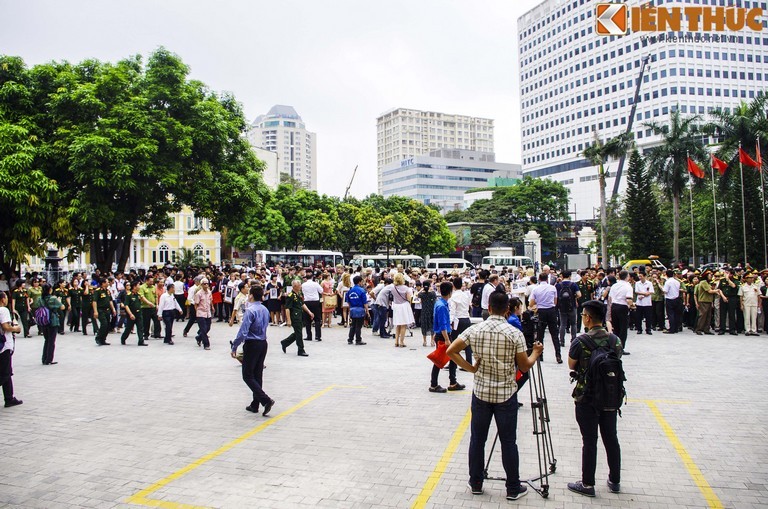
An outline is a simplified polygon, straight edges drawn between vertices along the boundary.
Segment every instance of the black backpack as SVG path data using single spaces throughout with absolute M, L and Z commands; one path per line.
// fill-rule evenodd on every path
M 573 301 L 574 293 L 572 287 L 572 283 L 563 281 L 558 295 L 558 307 L 560 311 L 567 313 L 573 311 Z
M 626 379 L 622 362 L 615 350 L 616 342 L 620 340 L 612 333 L 608 338 L 605 344 L 599 345 L 588 335 L 584 334 L 578 338 L 581 342 L 584 349 L 584 356 L 590 352 L 586 368 L 583 373 L 584 383 L 583 401 L 592 405 L 595 409 L 603 411 L 618 411 L 621 416 L 620 408 L 626 399 L 626 391 L 624 385 Z

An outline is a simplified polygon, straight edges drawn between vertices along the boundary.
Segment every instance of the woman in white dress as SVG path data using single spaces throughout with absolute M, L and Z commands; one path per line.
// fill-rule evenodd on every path
M 393 297 L 392 311 L 393 315 L 393 323 L 395 330 L 396 347 L 405 347 L 405 334 L 408 326 L 415 322 L 411 306 L 411 302 L 413 295 L 411 288 L 405 285 L 405 280 L 403 274 L 397 273 L 394 277 L 394 285 L 392 293 Z

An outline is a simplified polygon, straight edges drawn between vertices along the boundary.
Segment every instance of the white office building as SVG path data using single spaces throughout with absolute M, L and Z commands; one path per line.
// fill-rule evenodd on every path
M 277 158 L 277 166 L 279 173 L 284 173 L 299 181 L 306 189 L 317 190 L 317 159 L 316 134 L 307 130 L 303 120 L 292 106 L 276 105 L 271 108 L 267 114 L 258 116 L 251 125 L 248 136 L 252 146 L 265 149 L 276 154 Z
M 580 155 L 594 140 L 594 131 L 604 141 L 626 131 L 642 59 L 651 56 L 641 87 L 632 131 L 639 149 L 645 150 L 660 142 L 644 124 L 652 121 L 669 123 L 669 113 L 678 109 L 683 116 L 701 115 L 704 122 L 710 121 L 708 113 L 715 108 L 732 108 L 742 101 L 748 102 L 768 86 L 768 32 L 759 32 L 746 28 L 738 32 L 631 32 L 624 36 L 596 35 L 596 2 L 588 0 L 547 0 L 518 19 L 523 175 L 550 178 L 562 183 L 571 190 L 570 210 L 575 212 L 575 219 L 592 219 L 598 213 L 599 201 L 597 170 Z M 658 7 L 766 7 L 766 1 L 714 0 L 676 1 L 651 2 Z M 618 161 L 608 163 L 607 195 L 612 195 Z M 619 191 L 626 188 L 627 157 Z M 647 0 L 628 0 L 627 6 L 636 7 Z M 684 31 L 689 26 L 683 21 Z
M 377 161 L 379 194 L 383 194 L 382 172 L 385 167 L 393 163 L 425 154 L 438 149 L 447 148 L 494 153 L 494 120 L 455 114 L 451 114 L 402 108 L 395 108 L 377 117 Z
M 439 149 L 424 155 L 418 155 L 386 164 L 381 172 L 381 193 L 384 197 L 393 196 L 403 196 L 412 198 L 426 204 L 434 204 L 440 206 L 443 213 L 452 210 L 461 210 L 464 205 L 464 194 L 467 190 L 487 187 L 489 179 L 497 178 L 506 179 L 521 179 L 521 166 L 516 164 L 497 163 L 493 152 L 486 152 L 452 149 Z

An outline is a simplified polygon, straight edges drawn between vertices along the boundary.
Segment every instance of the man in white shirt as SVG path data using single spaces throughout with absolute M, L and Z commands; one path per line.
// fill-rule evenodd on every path
M 557 301 L 557 292 L 556 287 L 548 283 L 549 277 L 548 273 L 543 272 L 538 277 L 539 283 L 532 289 L 529 300 L 529 307 L 537 310 L 538 319 L 537 334 L 537 341 L 543 344 L 543 339 L 547 328 L 550 333 L 555 351 L 557 364 L 562 364 L 561 351 L 561 347 L 559 339 Z
M 637 315 L 636 328 L 637 334 L 642 334 L 642 324 L 644 319 L 646 326 L 646 334 L 651 335 L 653 310 L 651 297 L 653 293 L 653 286 L 651 282 L 647 280 L 645 272 L 639 272 L 639 279 L 634 286 L 634 291 L 637 296 L 636 306 L 637 308 Z
M 490 294 L 494 292 L 499 281 L 498 274 L 492 274 L 488 279 L 482 290 L 481 304 L 482 312 L 482 316 L 483 320 L 487 319 L 489 315 L 489 300 Z
M 471 325 L 470 312 L 471 297 L 468 291 L 462 291 L 463 279 L 460 277 L 455 277 L 452 281 L 454 290 L 449 301 L 449 313 L 452 330 L 451 340 L 453 341 L 465 330 Z M 472 348 L 468 346 L 465 350 L 465 356 L 468 363 L 472 365 Z
M 667 314 L 669 322 L 669 329 L 663 333 L 667 334 L 673 334 L 678 332 L 681 327 L 682 309 L 682 302 L 680 296 L 680 282 L 676 279 L 674 270 L 668 269 L 666 272 L 667 279 L 662 290 L 665 296 L 665 302 Z
M 196 312 L 194 302 L 194 296 L 196 292 L 200 289 L 200 282 L 203 278 L 203 276 L 199 275 L 194 278 L 194 282 L 193 286 L 188 289 L 187 302 L 189 302 L 188 311 L 188 322 L 185 327 L 183 331 L 183 336 L 186 337 L 193 324 L 197 323 L 196 322 Z
M 611 324 L 613 328 L 613 333 L 620 338 L 624 355 L 629 355 L 629 352 L 624 349 L 627 337 L 629 318 L 629 311 L 630 307 L 634 307 L 634 296 L 633 289 L 628 280 L 628 271 L 621 270 L 618 276 L 618 280 L 615 284 L 611 286 L 608 296 L 608 303 L 610 310 Z
M 745 282 L 739 287 L 740 303 L 742 312 L 743 310 L 746 336 L 758 336 L 757 329 L 757 313 L 759 302 L 760 290 L 759 285 L 755 283 L 755 274 L 751 273 L 747 273 L 744 277 Z
M 322 341 L 321 335 L 322 321 L 322 312 L 320 299 L 323 292 L 322 286 L 314 280 L 315 275 L 311 272 L 307 274 L 307 279 L 302 285 L 302 291 L 304 298 L 304 303 L 314 316 L 315 334 L 316 341 Z M 304 320 L 307 336 L 306 341 L 312 341 L 312 324 L 313 320 L 309 315 L 305 313 Z

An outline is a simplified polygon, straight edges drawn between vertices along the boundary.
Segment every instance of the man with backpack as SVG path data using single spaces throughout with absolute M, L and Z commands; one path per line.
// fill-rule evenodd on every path
M 565 347 L 565 336 L 566 330 L 570 329 L 572 343 L 575 338 L 577 333 L 577 299 L 581 298 L 581 292 L 577 283 L 571 281 L 571 276 L 572 272 L 569 270 L 562 271 L 562 281 L 555 285 L 557 292 L 557 302 L 559 313 L 559 340 L 561 346 Z
M 604 445 L 609 468 L 608 489 L 613 493 L 620 493 L 621 452 L 617 434 L 617 415 L 625 397 L 624 384 L 625 377 L 621 362 L 622 350 L 621 342 L 617 336 L 608 332 L 603 325 L 606 313 L 605 305 L 598 301 L 592 300 L 583 304 L 582 319 L 588 332 L 579 336 L 572 342 L 569 353 L 568 364 L 571 370 L 571 377 L 577 381 L 573 393 L 576 419 L 582 436 L 582 477 L 580 481 L 568 484 L 568 490 L 590 497 L 595 497 L 595 474 L 596 468 L 598 428 Z
M 348 338 L 348 344 L 352 345 L 355 339 L 357 345 L 366 345 L 366 342 L 362 341 L 361 334 L 364 318 L 368 310 L 366 290 L 361 286 L 362 278 L 359 274 L 353 277 L 354 286 L 345 294 L 345 302 L 349 304 L 349 321 L 350 327 Z

